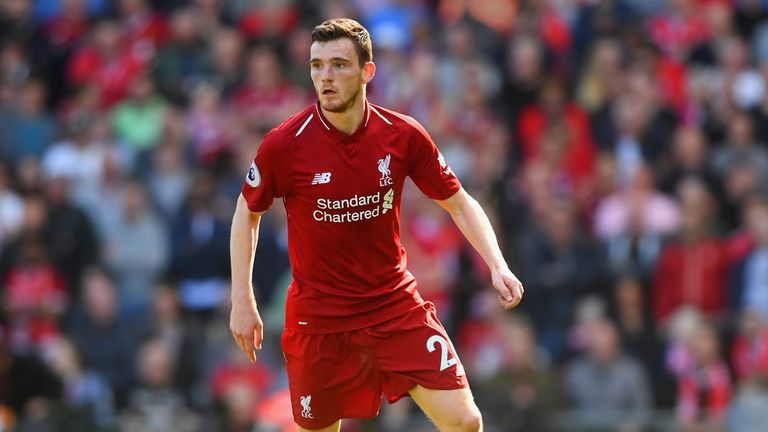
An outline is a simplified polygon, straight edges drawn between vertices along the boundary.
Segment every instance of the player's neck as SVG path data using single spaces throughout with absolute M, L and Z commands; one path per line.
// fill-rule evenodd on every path
M 347 135 L 351 135 L 355 132 L 362 121 L 365 114 L 365 91 L 363 90 L 349 109 L 343 112 L 331 112 L 327 111 L 321 107 L 324 117 L 338 130 Z

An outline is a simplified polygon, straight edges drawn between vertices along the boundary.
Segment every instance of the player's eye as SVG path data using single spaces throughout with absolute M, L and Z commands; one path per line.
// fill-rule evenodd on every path
M 321 69 L 321 65 L 318 63 L 314 63 L 310 65 L 311 69 L 315 70 L 319 70 Z
M 334 66 L 337 69 L 342 69 L 346 66 L 342 63 L 335 63 Z

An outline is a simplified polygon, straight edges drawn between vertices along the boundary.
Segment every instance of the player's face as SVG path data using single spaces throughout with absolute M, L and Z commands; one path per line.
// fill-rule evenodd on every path
M 375 69 L 372 62 L 368 62 L 361 67 L 357 55 L 354 44 L 350 39 L 344 38 L 325 42 L 313 42 L 310 49 L 310 66 L 311 76 L 321 107 L 326 111 L 338 113 L 344 112 L 354 105 L 360 95 L 364 85 L 372 80 Z

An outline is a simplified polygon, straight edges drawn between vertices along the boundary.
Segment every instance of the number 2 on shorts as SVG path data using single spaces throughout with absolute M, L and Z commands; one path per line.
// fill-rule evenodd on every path
M 448 348 L 448 343 L 445 338 L 439 335 L 433 335 L 428 339 L 426 343 L 427 349 L 430 353 L 435 351 L 436 347 L 434 346 L 438 343 L 441 347 L 441 357 L 440 372 L 456 364 L 457 362 L 456 358 L 448 358 L 449 351 Z

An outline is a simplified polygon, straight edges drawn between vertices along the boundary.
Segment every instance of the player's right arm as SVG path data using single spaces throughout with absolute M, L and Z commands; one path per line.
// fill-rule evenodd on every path
M 252 284 L 252 275 L 254 260 L 254 253 L 257 245 L 259 228 L 262 212 L 254 212 L 249 209 L 245 197 L 241 194 L 238 199 L 231 227 L 230 249 L 231 263 L 231 304 L 230 328 L 238 346 L 248 357 L 252 363 L 256 361 L 256 355 L 255 350 L 261 349 L 263 337 L 263 324 L 258 312 Z

